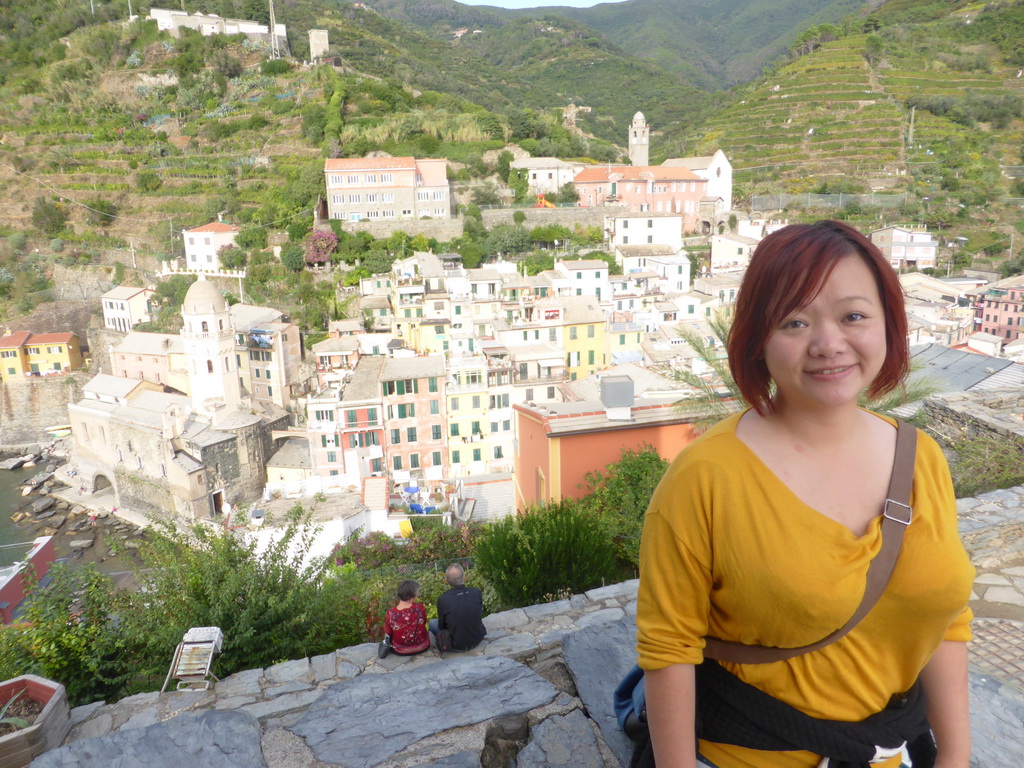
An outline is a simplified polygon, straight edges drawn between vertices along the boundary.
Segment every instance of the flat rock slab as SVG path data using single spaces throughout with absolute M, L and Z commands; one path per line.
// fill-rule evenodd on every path
M 1024 729 L 1024 692 L 980 672 L 972 667 L 969 679 L 972 737 L 971 768 L 1002 768 L 1021 765 L 1021 734 Z
M 261 729 L 255 718 L 240 712 L 209 711 L 199 715 L 186 714 L 158 724 L 122 731 L 80 742 L 45 753 L 31 763 L 31 768 L 134 768 L 138 766 L 149 768 L 180 768 L 184 765 L 206 768 L 267 768 L 260 747 Z
M 592 728 L 586 716 L 577 709 L 565 715 L 549 717 L 532 730 L 530 743 L 518 754 L 516 768 L 604 768 L 605 764 Z
M 563 658 L 575 683 L 579 697 L 584 703 L 590 716 L 598 726 L 606 743 L 624 767 L 629 765 L 633 745 L 619 726 L 612 707 L 613 693 L 620 680 L 636 663 L 636 624 L 629 618 L 585 628 L 566 636 L 563 642 Z
M 550 683 L 523 665 L 503 657 L 477 657 L 447 660 L 407 670 L 401 669 L 386 675 L 365 675 L 333 685 L 290 730 L 303 739 L 319 761 L 347 768 L 371 768 L 388 764 L 389 759 L 413 743 L 443 732 L 508 715 L 519 715 L 552 702 L 559 693 Z

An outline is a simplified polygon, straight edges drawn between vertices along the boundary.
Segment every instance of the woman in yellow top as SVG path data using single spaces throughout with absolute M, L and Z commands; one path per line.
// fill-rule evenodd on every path
M 755 645 L 789 648 L 812 644 L 844 624 L 860 604 L 869 563 L 879 550 L 881 510 L 894 464 L 895 422 L 857 407 L 862 390 L 875 397 L 900 386 L 910 366 L 901 284 L 877 247 L 845 223 L 826 221 L 811 225 L 792 225 L 764 238 L 755 251 L 738 296 L 728 346 L 730 370 L 751 407 L 711 429 L 677 457 L 652 498 L 643 533 L 637 617 L 639 662 L 645 673 L 648 721 L 657 768 L 811 768 L 828 763 L 809 751 L 770 752 L 697 740 L 695 733 L 695 666 L 702 662 L 705 635 Z M 877 604 L 847 635 L 822 649 L 775 663 L 721 665 L 741 680 L 812 717 L 856 723 L 878 712 L 921 678 L 940 768 L 967 768 L 970 754 L 966 643 L 970 638 L 968 600 L 974 573 L 958 536 L 955 500 L 946 462 L 934 441 L 919 432 L 911 504 L 913 512 L 892 577 Z M 878 759 L 877 765 L 896 768 L 909 762 L 905 752 Z

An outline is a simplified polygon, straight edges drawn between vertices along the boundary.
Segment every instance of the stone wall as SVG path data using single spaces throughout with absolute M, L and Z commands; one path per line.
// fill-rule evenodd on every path
M 951 444 L 965 438 L 994 437 L 1013 440 L 1024 448 L 1024 393 L 1019 392 L 998 394 L 986 392 L 963 392 L 932 396 L 924 401 L 924 405 L 931 429 Z
M 58 263 L 53 266 L 52 279 L 54 285 L 52 293 L 55 300 L 77 300 L 98 299 L 104 293 L 114 287 L 112 280 L 114 269 L 109 266 L 77 266 L 69 267 Z
M 523 226 L 529 228 L 559 224 L 573 229 L 577 223 L 583 226 L 603 226 L 605 216 L 626 214 L 629 209 L 625 206 L 605 206 L 593 208 L 570 207 L 560 208 L 505 208 L 485 209 L 481 211 L 484 225 L 489 228 L 499 224 L 513 224 L 514 212 L 521 211 L 527 216 Z M 401 230 L 412 236 L 419 234 L 444 242 L 463 235 L 463 216 L 450 219 L 428 219 L 395 221 L 391 220 L 364 220 L 357 223 L 346 222 L 343 227 L 348 231 L 366 231 L 378 239 L 387 237 L 396 230 Z
M 540 226 L 563 225 L 573 230 L 574 225 L 603 227 L 605 216 L 622 215 L 629 212 L 628 206 L 611 205 L 607 206 L 587 208 L 577 207 L 553 208 L 505 208 L 487 209 L 482 211 L 483 222 L 488 228 L 500 224 L 514 224 L 513 216 L 517 210 L 522 212 L 527 216 L 523 226 L 529 229 Z
M 69 423 L 68 404 L 81 399 L 83 387 L 90 377 L 80 373 L 61 376 L 32 378 L 0 383 L 0 446 L 14 446 L 38 443 L 48 443 L 51 438 L 45 431 L 45 427 Z

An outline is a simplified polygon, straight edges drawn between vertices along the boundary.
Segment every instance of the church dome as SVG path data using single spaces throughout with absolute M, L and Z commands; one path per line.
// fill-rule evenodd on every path
M 637 111 L 633 118 L 633 123 L 641 123 L 645 122 L 645 116 L 641 111 Z
M 211 282 L 200 279 L 190 287 L 184 299 L 181 311 L 181 315 L 204 315 L 227 311 L 227 304 L 222 294 Z

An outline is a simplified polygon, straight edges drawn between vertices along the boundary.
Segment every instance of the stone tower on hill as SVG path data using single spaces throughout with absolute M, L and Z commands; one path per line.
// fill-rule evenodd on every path
M 631 164 L 635 166 L 649 166 L 649 128 L 642 112 L 637 111 L 634 116 L 628 133 L 628 152 Z

